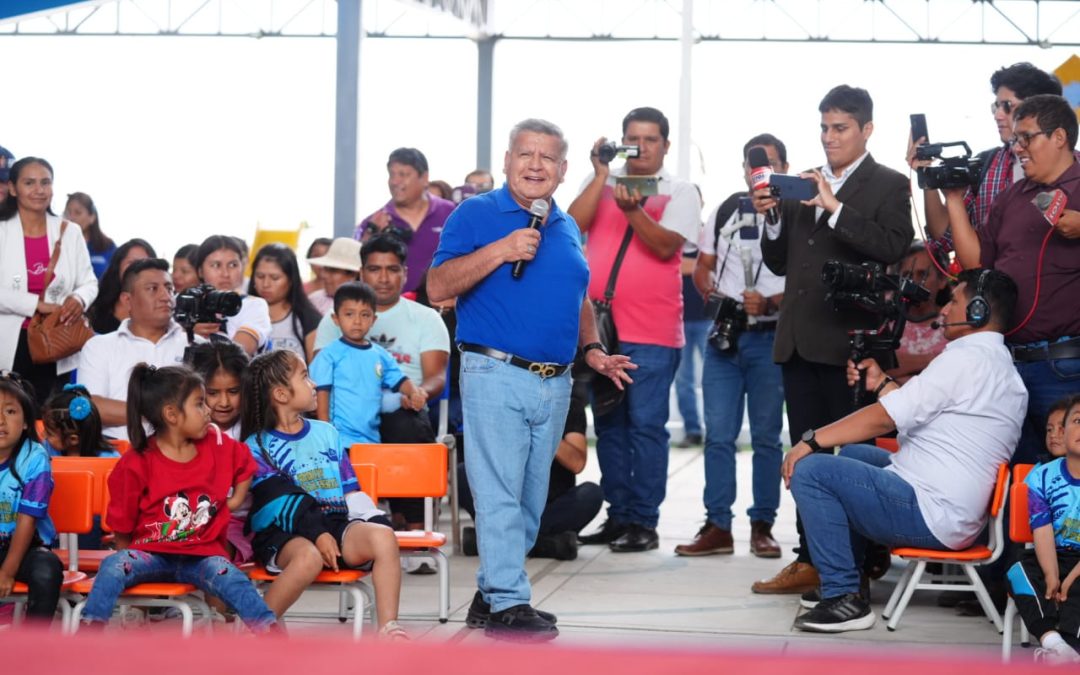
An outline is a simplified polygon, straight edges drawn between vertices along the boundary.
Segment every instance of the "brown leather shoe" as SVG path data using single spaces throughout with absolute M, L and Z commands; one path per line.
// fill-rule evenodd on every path
M 752 586 L 752 592 L 762 594 L 801 594 L 818 587 L 820 583 L 819 575 L 814 567 L 807 563 L 795 561 L 784 568 L 771 579 L 756 581 Z
M 765 558 L 779 558 L 781 555 L 781 548 L 771 534 L 771 524 L 763 521 L 751 521 L 751 526 L 750 549 L 752 554 L 758 557 Z
M 699 531 L 692 543 L 675 546 L 675 554 L 682 556 L 700 556 L 716 554 L 730 554 L 734 553 L 733 539 L 730 531 L 721 529 L 707 521 Z

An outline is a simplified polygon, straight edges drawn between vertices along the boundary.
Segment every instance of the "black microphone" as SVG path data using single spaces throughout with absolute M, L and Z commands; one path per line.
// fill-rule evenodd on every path
M 936 330 L 942 328 L 952 326 L 971 326 L 977 323 L 973 321 L 953 322 L 944 322 L 934 321 L 930 324 L 932 329 Z
M 538 229 L 545 218 L 546 218 L 549 208 L 548 202 L 538 199 L 531 203 L 529 211 L 531 217 L 528 224 L 529 229 Z M 526 260 L 522 259 L 515 262 L 512 269 L 512 279 L 519 279 L 522 275 L 527 262 Z
M 749 150 L 747 160 L 751 170 L 751 191 L 769 187 L 770 178 L 773 173 L 766 150 L 758 145 Z M 766 224 L 773 225 L 779 222 L 779 213 L 777 207 L 772 207 L 765 214 Z

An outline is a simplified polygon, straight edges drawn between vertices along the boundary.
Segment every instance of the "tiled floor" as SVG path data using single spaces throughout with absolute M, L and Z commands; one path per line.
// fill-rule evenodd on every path
M 690 539 L 702 523 L 703 456 L 701 448 L 671 451 L 667 499 L 662 508 L 660 550 L 635 554 L 616 554 L 601 546 L 583 547 L 576 561 L 528 560 L 528 570 L 533 583 L 534 605 L 558 615 L 561 634 L 556 644 L 635 644 L 656 646 L 753 648 L 769 652 L 791 650 L 877 649 L 882 642 L 902 652 L 971 654 L 994 658 L 1000 649 L 1000 636 L 987 619 L 958 617 L 953 610 L 936 607 L 933 593 L 916 594 L 897 632 L 888 632 L 880 619 L 873 629 L 832 636 L 805 634 L 791 627 L 800 610 L 795 596 L 760 596 L 748 591 L 753 579 L 771 576 L 791 560 L 788 552 L 796 540 L 793 504 L 789 493 L 783 493 L 781 511 L 774 533 L 785 549 L 784 559 L 763 561 L 748 554 L 749 522 L 744 515 L 749 502 L 751 454 L 738 454 L 739 496 L 735 529 L 736 554 L 684 559 L 673 554 L 674 545 Z M 435 576 L 403 576 L 402 621 L 417 639 L 481 644 L 488 638 L 464 625 L 465 614 L 475 588 L 476 558 L 451 556 L 451 618 L 446 625 L 434 620 L 437 586 Z M 346 633 L 348 629 L 334 620 L 290 619 L 291 632 Z M 892 590 L 902 564 L 897 560 L 890 574 L 872 587 L 874 610 L 879 613 Z M 297 607 L 334 609 L 334 601 L 304 598 Z M 582 479 L 596 480 L 599 472 L 593 455 Z M 1014 659 L 1028 661 L 1032 651 L 1016 648 Z M 442 518 L 449 531 L 449 518 Z

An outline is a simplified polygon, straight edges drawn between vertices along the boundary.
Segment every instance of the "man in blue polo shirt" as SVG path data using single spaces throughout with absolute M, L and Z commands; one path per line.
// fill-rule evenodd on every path
M 565 177 L 567 144 L 559 127 L 542 120 L 528 119 L 513 127 L 504 161 L 505 186 L 462 202 L 447 221 L 428 276 L 428 296 L 434 303 L 457 297 L 457 335 L 462 357 L 461 388 L 465 429 L 466 469 L 475 505 L 480 566 L 477 575 L 479 590 L 470 609 L 470 626 L 486 625 L 487 636 L 522 641 L 549 640 L 558 635 L 554 616 L 530 607 L 531 589 L 524 566 L 526 554 L 533 547 L 547 496 L 549 473 L 569 406 L 571 383 L 569 368 L 580 343 L 587 365 L 621 386 L 632 381 L 626 371 L 635 367 L 626 356 L 608 355 L 598 341 L 592 307 L 585 295 L 589 275 L 576 224 L 550 198 Z M 540 228 L 528 229 L 530 205 L 537 199 L 549 204 L 548 214 Z M 527 261 L 520 279 L 511 275 L 515 261 Z

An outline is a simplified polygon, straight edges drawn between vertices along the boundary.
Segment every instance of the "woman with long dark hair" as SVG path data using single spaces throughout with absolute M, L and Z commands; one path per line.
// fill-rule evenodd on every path
M 89 251 L 91 263 L 96 277 L 100 280 L 106 269 L 109 262 L 117 247 L 113 240 L 105 235 L 101 229 L 98 211 L 92 199 L 88 194 L 81 192 L 68 193 L 68 199 L 64 212 L 64 217 L 70 221 L 79 225 L 81 229 Z
M 0 370 L 15 370 L 32 383 L 39 406 L 57 388 L 58 376 L 74 369 L 77 364 L 77 355 L 54 363 L 34 364 L 30 357 L 27 328 L 35 311 L 46 315 L 58 311 L 62 323 L 71 324 L 81 319 L 85 309 L 97 297 L 98 285 L 80 229 L 76 226 L 62 227 L 62 219 L 52 213 L 53 169 L 45 159 L 26 156 L 10 167 L 7 198 L 0 204 Z M 46 285 L 50 260 L 58 242 L 60 243 L 51 281 Z
M 154 249 L 146 240 L 134 238 L 119 246 L 112 256 L 100 280 L 100 291 L 96 299 L 87 311 L 91 326 L 96 333 L 103 334 L 117 330 L 124 319 L 128 318 L 128 308 L 119 303 L 123 274 L 131 264 L 140 259 L 157 257 Z
M 313 357 L 314 341 L 321 315 L 305 293 L 295 252 L 281 243 L 272 243 L 264 246 L 257 253 L 252 266 L 253 272 L 248 288 L 249 295 L 263 298 L 268 304 L 271 323 L 271 328 L 269 349 L 288 349 L 296 353 L 308 363 Z
M 218 291 L 237 292 L 243 283 L 245 247 L 238 238 L 222 235 L 212 235 L 202 242 L 196 254 L 196 269 L 202 282 L 211 285 Z M 264 349 L 270 337 L 271 325 L 266 301 L 259 297 L 251 295 L 244 295 L 239 313 L 231 317 L 221 317 L 222 322 L 195 324 L 195 333 L 207 338 L 213 334 L 223 334 L 238 344 L 251 356 Z

